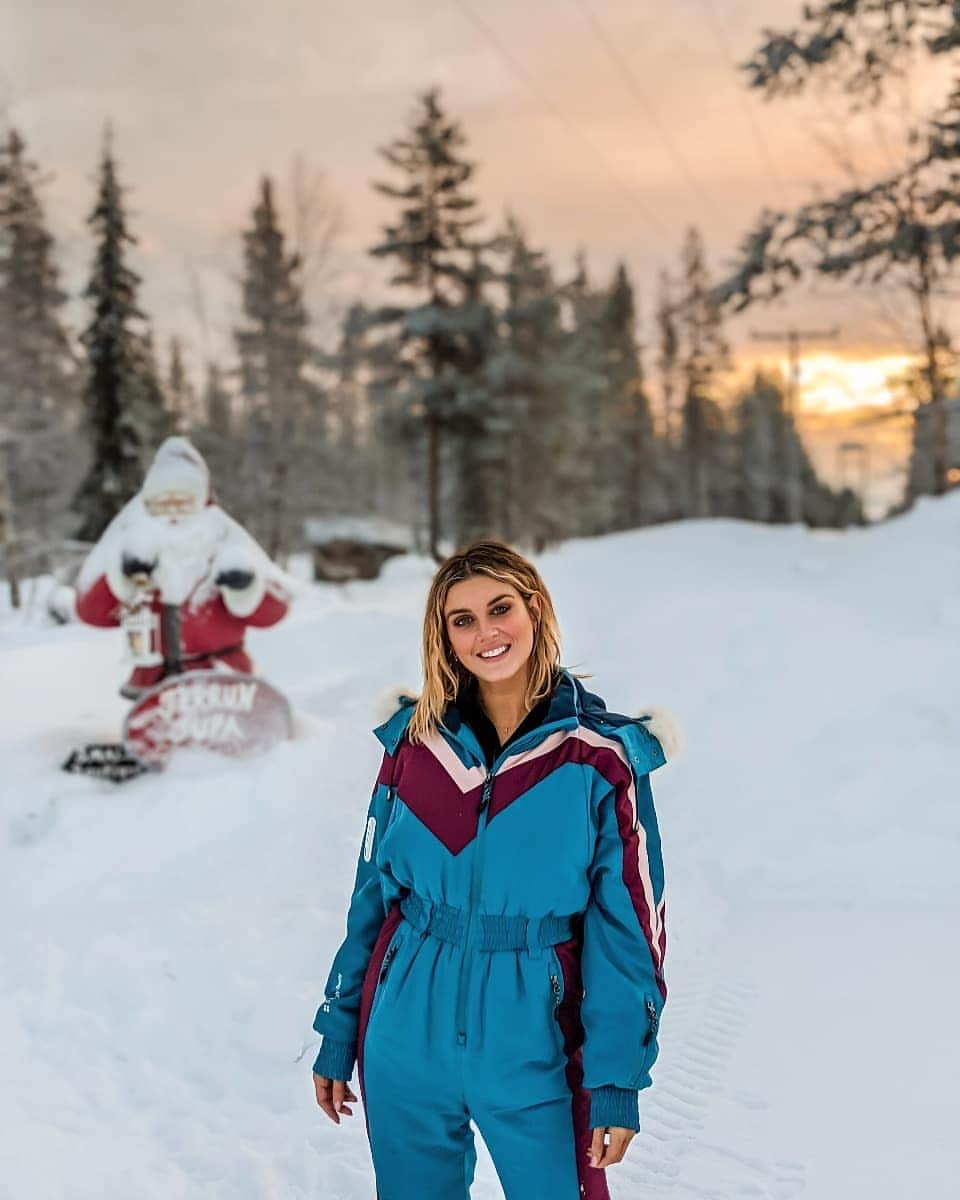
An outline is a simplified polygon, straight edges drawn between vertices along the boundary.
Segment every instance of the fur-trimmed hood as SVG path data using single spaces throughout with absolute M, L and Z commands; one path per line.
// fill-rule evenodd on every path
M 615 726 L 626 724 L 640 724 L 644 730 L 655 738 L 661 747 L 665 761 L 675 763 L 685 750 L 685 739 L 679 722 L 671 711 L 663 707 L 641 706 L 630 716 L 609 711 L 601 697 L 586 690 L 580 681 L 576 680 L 580 706 L 585 722 L 590 723 L 595 721 Z M 400 685 L 392 685 L 381 693 L 376 706 L 376 716 L 378 729 L 389 723 L 399 712 L 415 703 L 418 697 L 418 689 Z

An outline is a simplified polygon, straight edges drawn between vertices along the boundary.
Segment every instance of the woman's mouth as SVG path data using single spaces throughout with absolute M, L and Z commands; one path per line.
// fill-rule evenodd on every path
M 479 652 L 478 657 L 482 658 L 486 661 L 494 661 L 504 657 L 511 647 L 511 644 L 504 644 L 500 646 L 492 648 L 489 651 Z

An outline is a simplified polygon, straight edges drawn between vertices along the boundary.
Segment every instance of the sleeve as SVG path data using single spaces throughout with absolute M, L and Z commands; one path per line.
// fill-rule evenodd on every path
M 118 572 L 98 576 L 91 585 L 85 588 L 78 588 L 76 592 L 76 612 L 79 620 L 87 624 L 104 627 L 117 626 L 120 620 L 121 601 L 128 601 L 132 592 L 131 587 L 124 588 Z
M 362 984 L 373 948 L 386 915 L 376 858 L 376 852 L 386 823 L 390 789 L 386 781 L 390 776 L 392 761 L 386 750 L 368 808 L 346 923 L 346 934 L 334 959 L 325 988 L 325 993 L 314 1019 L 313 1028 L 322 1035 L 322 1043 L 313 1068 L 314 1072 L 330 1078 L 348 1081 L 351 1077 L 356 1055 Z
M 581 1014 L 585 1031 L 583 1086 L 591 1091 L 591 1128 L 610 1125 L 639 1129 L 638 1092 L 652 1084 L 650 1070 L 657 1057 L 659 1019 L 667 994 L 662 970 L 666 939 L 661 848 L 649 774 L 636 775 L 625 766 L 614 781 L 597 780 L 602 789 L 597 811 L 597 840 L 589 872 L 591 892 L 584 918 L 582 965 L 584 992 Z

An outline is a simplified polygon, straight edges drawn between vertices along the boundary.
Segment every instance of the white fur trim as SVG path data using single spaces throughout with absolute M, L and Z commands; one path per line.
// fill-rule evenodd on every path
M 408 687 L 393 685 L 381 693 L 376 705 L 376 715 L 378 724 L 382 724 L 391 718 L 400 706 L 401 697 L 405 696 L 415 698 L 418 694 L 416 690 Z
M 123 574 L 120 562 L 110 560 L 106 566 L 105 575 L 108 587 L 115 598 L 124 605 L 130 605 L 136 596 L 137 588 L 130 578 Z
M 638 708 L 636 716 L 642 721 L 648 730 L 660 743 L 667 761 L 674 763 L 684 750 L 685 742 L 683 732 L 675 716 L 668 709 L 652 707 Z
M 241 619 L 251 616 L 263 601 L 266 590 L 266 583 L 261 574 L 255 574 L 253 580 L 246 588 L 237 589 L 221 586 L 221 595 L 225 606 L 232 615 Z

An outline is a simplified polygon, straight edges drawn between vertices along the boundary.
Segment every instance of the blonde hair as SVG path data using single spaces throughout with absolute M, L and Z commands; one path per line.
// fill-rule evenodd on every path
M 423 625 L 422 662 L 425 683 L 407 727 L 410 742 L 422 742 L 435 733 L 440 726 L 447 703 L 455 699 L 462 685 L 469 680 L 470 674 L 454 653 L 447 634 L 444 607 L 448 593 L 454 584 L 475 576 L 485 576 L 513 587 L 521 597 L 534 624 L 533 646 L 528 663 L 528 680 L 524 700 L 527 711 L 552 692 L 560 666 L 560 637 L 556 613 L 547 588 L 535 566 L 505 542 L 490 538 L 477 538 L 458 549 L 439 566 L 428 593 Z M 539 616 L 531 611 L 530 600 L 534 595 L 540 600 Z

